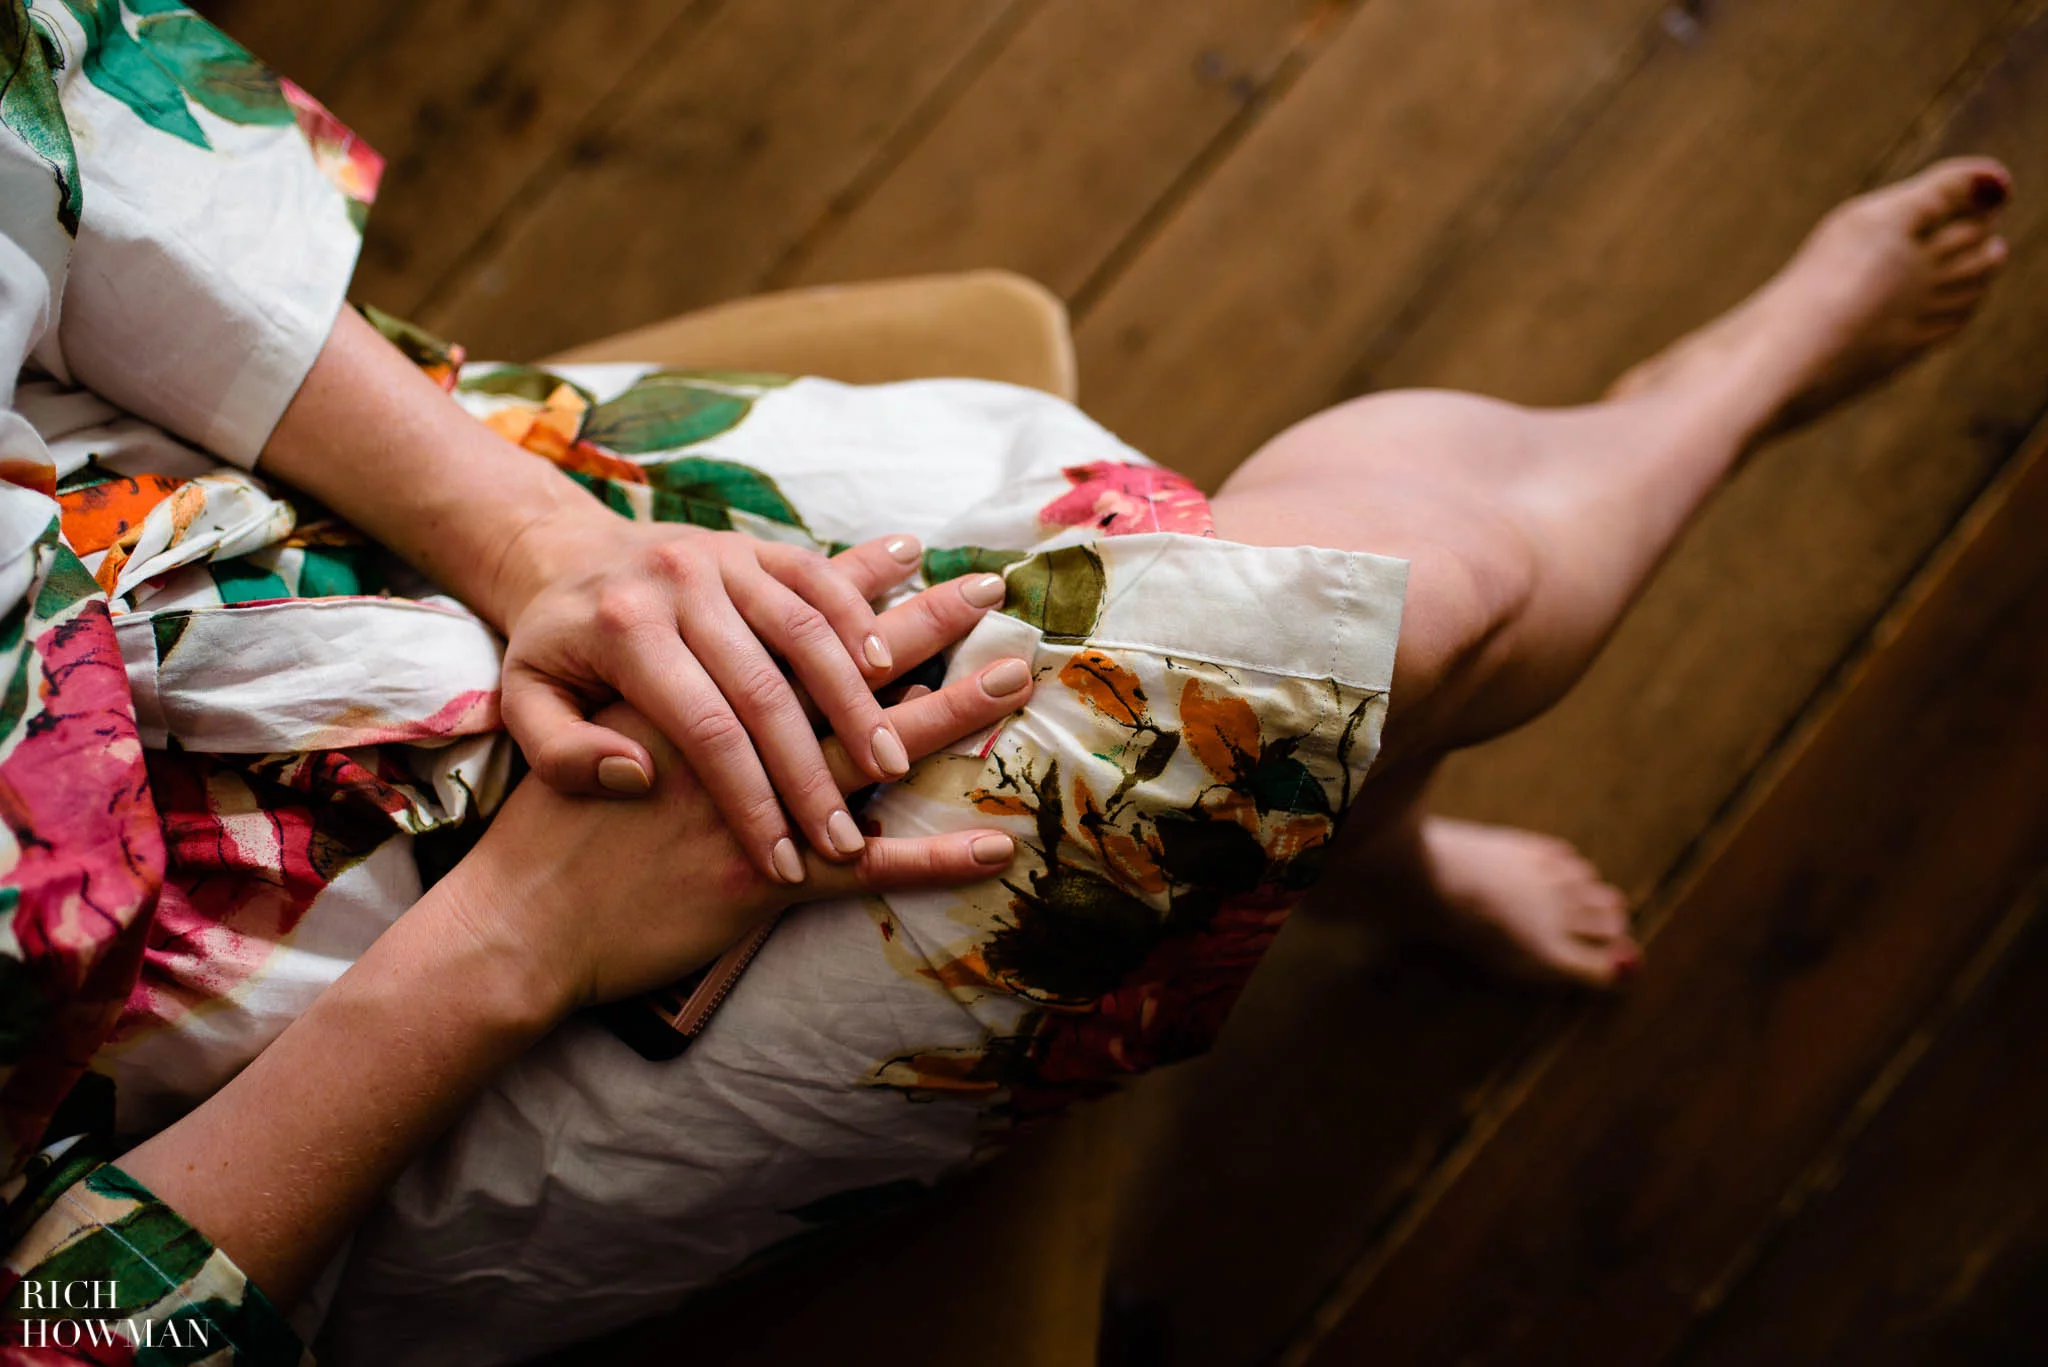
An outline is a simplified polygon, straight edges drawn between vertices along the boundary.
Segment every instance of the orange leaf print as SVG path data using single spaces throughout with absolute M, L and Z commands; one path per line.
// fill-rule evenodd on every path
M 1076 654 L 1059 672 L 1059 681 L 1086 701 L 1096 710 L 1123 726 L 1138 727 L 1150 724 L 1146 695 L 1137 676 L 1117 663 L 1106 653 L 1097 649 L 1086 649 Z
M 1201 761 L 1221 782 L 1234 784 L 1249 775 L 1256 765 L 1261 745 L 1260 725 L 1251 705 L 1235 695 L 1213 693 L 1198 679 L 1190 679 L 1183 691 L 1180 702 L 1183 738 Z
M 186 482 L 180 478 L 158 475 L 121 477 L 59 495 L 63 535 L 75 553 L 82 556 L 114 545 L 142 523 L 149 510 Z
M 962 956 L 944 959 L 918 971 L 919 975 L 930 979 L 942 987 L 952 990 L 965 988 L 972 989 L 993 990 L 997 982 L 979 950 L 972 950 Z
M 1264 842 L 1267 856 L 1277 864 L 1284 864 L 1321 845 L 1327 840 L 1331 826 L 1330 819 L 1317 815 L 1291 816 L 1279 823 Z
M 1113 879 L 1130 890 L 1152 895 L 1163 894 L 1168 886 L 1155 852 L 1149 845 L 1105 823 L 1094 831 L 1098 846 Z
M 959 1093 L 984 1093 L 996 1090 L 999 1084 L 996 1080 L 982 1076 L 986 1056 L 980 1049 L 964 1050 L 936 1049 L 889 1060 L 874 1069 L 869 1081 L 883 1086 L 913 1090 Z
M 970 798 L 977 810 L 985 814 L 996 816 L 1023 817 L 1027 818 L 1036 814 L 1033 806 L 1022 797 L 1010 794 L 992 793 L 978 788 L 970 794 Z

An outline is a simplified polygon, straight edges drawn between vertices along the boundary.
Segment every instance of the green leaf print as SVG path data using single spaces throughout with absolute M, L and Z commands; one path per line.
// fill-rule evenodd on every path
M 1001 611 L 1039 628 L 1050 642 L 1079 643 L 1091 636 L 1099 616 L 1106 590 L 1106 575 L 1100 557 L 1086 546 L 1072 546 L 1043 553 L 1018 564 L 1007 576 L 1007 595 Z
M 64 0 L 87 33 L 88 52 L 84 62 L 85 73 L 95 86 L 124 104 L 151 126 L 209 151 L 211 143 L 193 117 L 178 79 L 130 35 L 124 24 L 119 0 Z
M 534 402 L 545 402 L 557 389 L 566 384 L 588 404 L 596 406 L 595 396 L 582 387 L 542 368 L 511 364 L 474 377 L 465 377 L 458 381 L 457 389 L 462 392 L 486 393 L 527 399 Z
M 159 667 L 168 660 L 182 638 L 192 619 L 191 611 L 169 611 L 155 614 L 151 620 L 156 657 Z
M 928 549 L 923 556 L 923 574 L 928 584 L 935 585 L 971 573 L 1000 573 L 1010 565 L 1026 558 L 1028 552 L 970 547 Z
M 729 510 L 740 510 L 782 525 L 804 528 L 802 518 L 769 476 L 742 464 L 700 457 L 684 457 L 645 468 L 653 494 L 654 517 L 659 521 L 680 521 L 722 529 L 731 527 Z
M 635 455 L 678 449 L 705 441 L 737 426 L 752 409 L 752 398 L 695 383 L 675 373 L 657 371 L 594 410 L 584 432 L 585 438 L 616 453 Z
M 1334 815 L 1322 785 L 1304 763 L 1292 756 L 1297 742 L 1283 739 L 1267 747 L 1243 787 L 1261 814 L 1277 810 L 1298 814 Z
M 232 40 L 197 15 L 188 11 L 152 14 L 139 22 L 137 34 L 147 49 L 178 81 L 194 101 L 223 119 L 242 125 L 285 126 L 296 121 L 273 73 Z M 130 4 L 141 13 L 144 6 Z
M 89 48 L 83 68 L 94 85 L 123 103 L 152 126 L 208 151 L 212 144 L 192 114 L 187 98 L 225 120 L 244 125 L 290 125 L 295 119 L 273 74 L 245 50 L 186 7 L 157 0 L 131 0 L 126 8 L 142 17 L 134 36 L 125 27 L 122 0 L 64 0 L 86 31 Z
M 37 1265 L 37 1277 L 62 1281 L 95 1279 L 119 1281 L 122 1300 L 145 1306 L 195 1275 L 214 1252 L 208 1241 L 165 1205 L 148 1204 L 61 1247 Z
M 456 348 L 446 341 L 410 322 L 387 313 L 370 304 L 356 304 L 357 311 L 388 341 L 392 343 L 415 364 L 423 368 L 434 365 L 444 365 L 453 369 L 457 363 Z
M 0 633 L 0 659 L 9 660 L 10 672 L 0 693 L 0 741 L 11 738 L 27 707 L 30 682 L 30 664 L 35 652 L 24 640 L 30 605 L 23 601 L 10 612 Z
M 76 236 L 82 205 L 82 186 L 69 129 L 64 117 L 54 76 L 59 60 L 46 34 L 30 19 L 23 4 L 0 4 L 0 121 L 24 141 L 32 152 L 50 167 L 58 186 L 58 220 L 68 235 Z
M 46 620 L 53 619 L 80 601 L 100 595 L 99 585 L 67 546 L 56 542 L 55 521 L 38 548 L 50 547 L 52 556 L 43 584 L 36 597 L 32 611 L 36 617 Z

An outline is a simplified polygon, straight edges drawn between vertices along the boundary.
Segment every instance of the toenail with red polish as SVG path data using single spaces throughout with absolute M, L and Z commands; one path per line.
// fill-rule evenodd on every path
M 1640 954 L 1631 952 L 1616 959 L 1614 966 L 1615 978 L 1617 982 L 1624 982 L 1634 977 L 1641 970 L 1644 961 Z
M 1979 208 L 1987 210 L 1997 208 L 2005 202 L 2008 192 L 2006 185 L 1997 178 L 1989 175 L 1981 175 L 1975 178 L 1972 188 L 1972 200 Z

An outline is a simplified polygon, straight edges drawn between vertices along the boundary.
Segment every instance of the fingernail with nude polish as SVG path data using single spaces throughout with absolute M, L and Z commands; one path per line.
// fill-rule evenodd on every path
M 641 795 L 650 791 L 652 784 L 647 772 L 633 759 L 621 756 L 609 756 L 598 761 L 597 774 L 600 784 L 611 792 L 628 795 Z
M 870 634 L 865 638 L 862 648 L 863 656 L 871 667 L 878 671 L 889 669 L 894 661 L 888 644 L 878 634 Z
M 917 539 L 906 536 L 892 538 L 885 543 L 885 549 L 895 560 L 906 566 L 916 564 L 920 558 L 921 549 Z
M 893 777 L 906 773 L 909 767 L 909 760 L 902 742 L 891 728 L 884 726 L 876 728 L 871 741 L 872 751 L 877 766 L 885 773 Z
M 1000 865 L 1008 863 L 1014 855 L 1015 843 L 1008 835 L 989 834 L 976 837 L 970 844 L 970 851 L 977 862 L 988 865 Z
M 828 820 L 827 830 L 833 848 L 843 855 L 857 854 L 864 848 L 865 840 L 848 811 L 841 810 L 833 813 Z
M 772 851 L 771 862 L 776 873 L 786 884 L 797 884 L 804 881 L 804 870 L 802 860 L 792 840 L 786 837 L 777 841 Z
M 988 668 L 981 676 L 981 685 L 985 693 L 992 698 L 999 698 L 1019 692 L 1030 681 L 1031 673 L 1028 665 L 1023 659 L 1006 659 Z
M 1006 592 L 1006 585 L 1002 577 L 994 574 L 979 574 L 963 580 L 960 591 L 963 598 L 972 606 L 979 608 L 993 607 L 1002 602 Z

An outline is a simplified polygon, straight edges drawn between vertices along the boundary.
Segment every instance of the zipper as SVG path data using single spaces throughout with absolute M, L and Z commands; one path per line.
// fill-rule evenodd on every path
M 692 1037 L 701 1032 L 713 1014 L 736 985 L 740 977 L 768 939 L 780 918 L 779 914 L 758 927 L 744 939 L 729 949 L 712 964 L 678 1010 L 668 1017 L 668 1025 L 681 1036 Z

